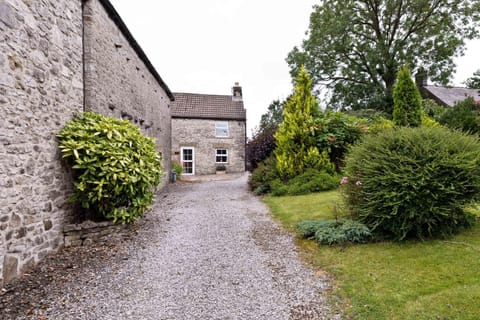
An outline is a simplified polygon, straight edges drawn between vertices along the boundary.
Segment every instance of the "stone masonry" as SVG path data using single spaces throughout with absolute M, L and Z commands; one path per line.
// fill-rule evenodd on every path
M 170 157 L 170 120 L 169 105 L 172 95 L 107 0 L 0 0 L 0 106 L 2 113 L 0 120 L 0 287 L 63 245 L 63 226 L 75 220 L 74 211 L 67 198 L 72 194 L 71 172 L 61 163 L 56 139 L 56 135 L 75 113 L 88 110 L 130 120 L 140 126 L 145 134 L 155 137 L 168 173 Z
M 7 282 L 60 246 L 63 233 L 62 223 L 70 218 L 72 210 L 66 199 L 72 191 L 70 173 L 61 165 L 55 135 L 75 113 L 83 110 L 82 49 L 82 32 L 81 3 L 77 1 L 42 1 L 0 0 L 0 105 L 2 112 L 0 123 L 0 280 Z
M 85 50 L 85 99 L 86 109 L 119 118 L 127 119 L 140 127 L 143 133 L 156 139 L 157 148 L 161 152 L 165 169 L 163 183 L 168 182 L 168 174 L 170 167 L 171 127 L 170 105 L 171 99 L 166 91 L 148 68 L 145 61 L 139 58 L 139 53 L 134 49 L 124 33 L 112 19 L 111 12 L 106 12 L 102 1 L 94 0 L 85 2 L 84 14 Z
M 215 124 L 216 120 L 202 119 L 174 119 L 172 121 L 172 145 L 173 161 L 180 161 L 180 155 L 181 147 L 193 147 L 195 155 L 195 175 L 215 174 L 217 165 L 215 162 L 215 155 L 216 149 L 228 149 L 228 163 L 225 165 L 227 173 L 236 173 L 245 171 L 245 121 L 228 120 L 229 136 L 223 138 L 215 137 Z

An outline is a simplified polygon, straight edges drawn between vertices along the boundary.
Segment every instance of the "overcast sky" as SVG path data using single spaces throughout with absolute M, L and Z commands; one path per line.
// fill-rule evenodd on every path
M 261 115 L 266 112 L 268 106 L 274 99 L 284 99 L 292 90 L 291 80 L 285 59 L 288 53 L 295 45 L 299 45 L 305 36 L 312 7 L 319 0 L 187 0 L 165 1 L 143 0 L 110 0 L 137 41 L 143 49 L 162 78 L 173 92 L 183 92 L 213 94 L 231 94 L 231 88 L 236 81 L 243 87 L 244 103 L 247 110 L 247 133 L 250 137 L 253 128 L 258 125 Z M 480 69 L 480 41 L 469 42 L 465 56 L 457 60 L 457 74 L 454 80 L 454 85 L 461 85 L 475 70 Z

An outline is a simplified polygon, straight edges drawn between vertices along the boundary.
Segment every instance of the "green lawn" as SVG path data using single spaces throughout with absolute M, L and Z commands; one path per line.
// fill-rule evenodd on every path
M 309 260 L 316 266 L 331 273 L 335 277 L 339 295 L 344 298 L 349 307 L 346 313 L 354 319 L 480 319 L 480 224 L 474 228 L 450 239 L 419 242 L 393 243 L 389 242 L 341 247 L 318 246 L 311 241 L 299 240 L 299 244 L 305 251 Z M 332 191 L 304 196 L 286 197 L 265 197 L 264 201 L 270 206 L 274 215 L 288 228 L 293 228 L 297 222 L 309 219 L 333 218 L 336 205 L 340 199 L 337 191 Z

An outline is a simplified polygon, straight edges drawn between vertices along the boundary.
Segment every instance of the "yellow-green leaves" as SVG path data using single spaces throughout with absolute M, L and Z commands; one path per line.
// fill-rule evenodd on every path
M 104 116 L 90 112 L 78 115 L 64 127 L 58 135 L 59 147 L 63 157 L 71 164 L 76 180 L 75 187 L 76 191 L 73 200 L 78 202 L 92 213 L 95 218 L 103 217 L 111 219 L 115 222 L 129 223 L 141 216 L 151 205 L 154 200 L 154 189 L 158 186 L 162 172 L 161 159 L 156 151 L 154 139 L 142 135 L 138 127 L 134 126 L 130 122 Z

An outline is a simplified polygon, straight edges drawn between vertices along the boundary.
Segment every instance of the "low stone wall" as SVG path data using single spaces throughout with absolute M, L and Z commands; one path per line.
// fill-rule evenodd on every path
M 65 225 L 63 229 L 64 235 L 64 243 L 65 247 L 78 246 L 86 246 L 95 243 L 103 242 L 113 237 L 122 237 L 130 227 L 130 225 L 114 224 L 110 221 L 102 222 L 85 221 L 80 224 L 71 224 Z

